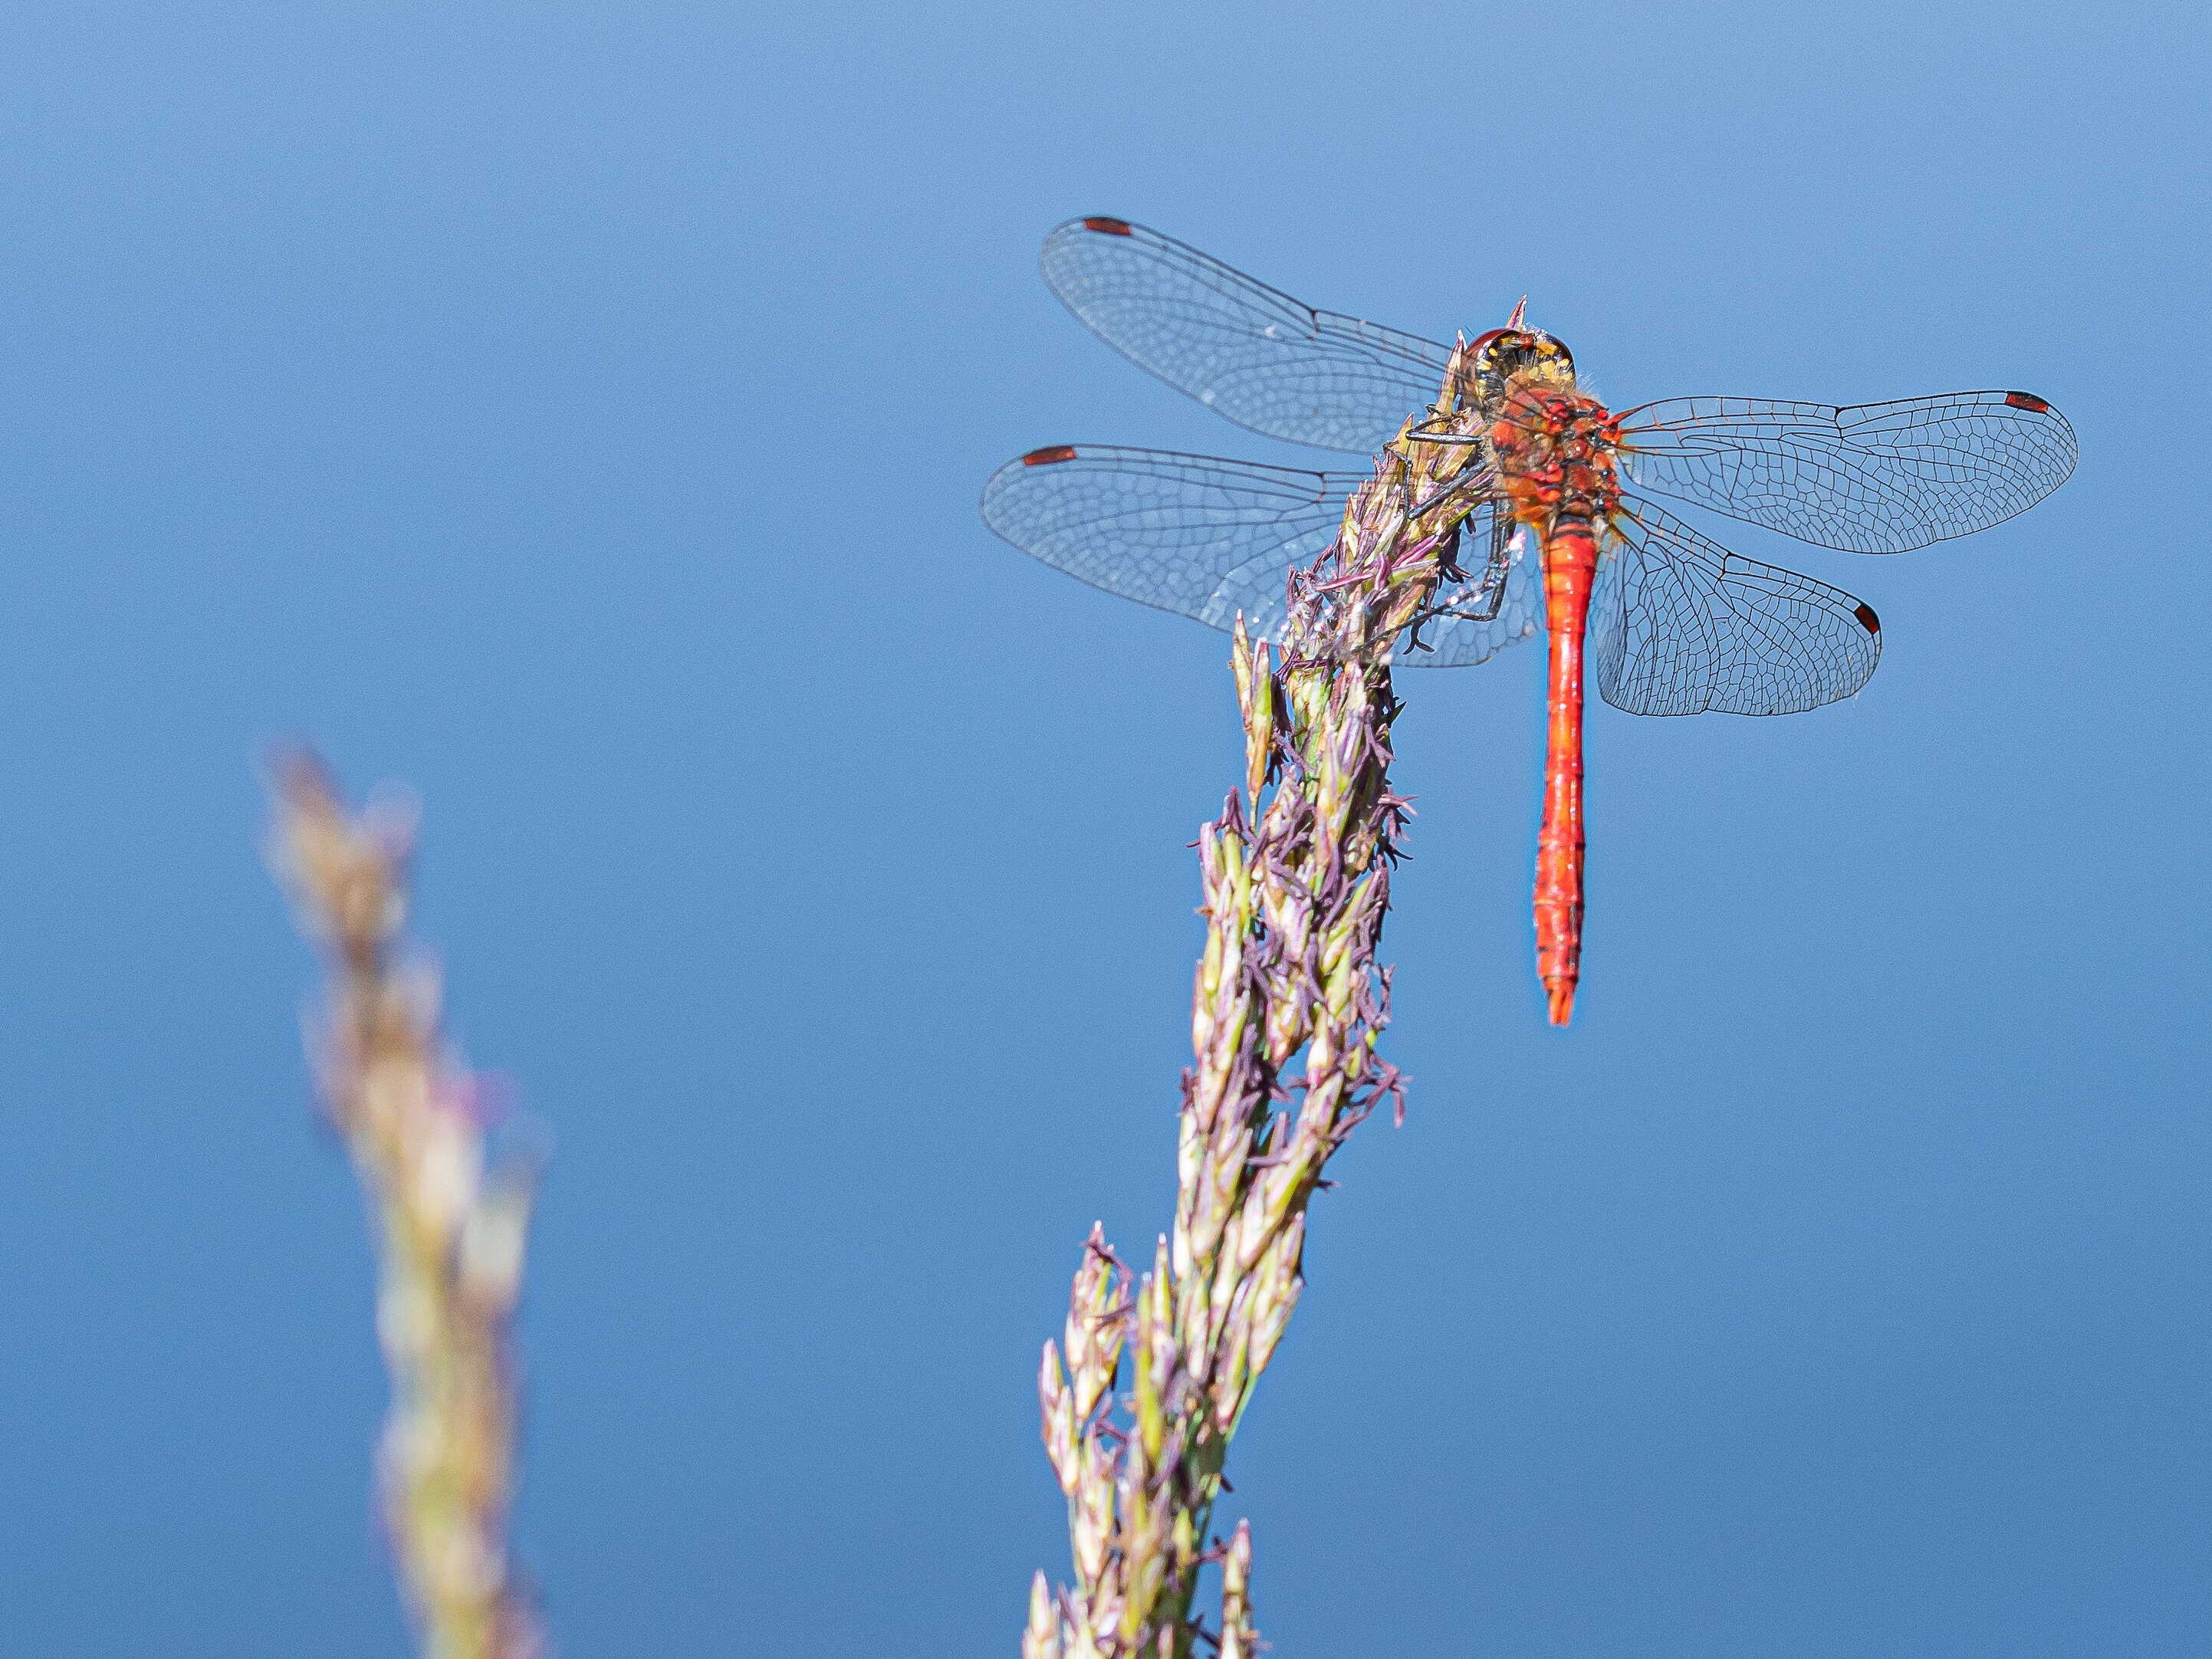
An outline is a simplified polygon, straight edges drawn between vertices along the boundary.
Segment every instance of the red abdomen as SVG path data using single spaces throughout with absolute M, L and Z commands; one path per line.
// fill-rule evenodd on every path
M 1540 834 L 1534 904 L 1539 975 L 1546 991 L 1551 1023 L 1564 1026 L 1571 1018 L 1577 979 L 1583 909 L 1583 722 L 1584 635 L 1597 556 L 1589 523 L 1571 521 L 1557 525 L 1544 547 L 1545 590 L 1550 644 L 1547 766 L 1542 823 Z

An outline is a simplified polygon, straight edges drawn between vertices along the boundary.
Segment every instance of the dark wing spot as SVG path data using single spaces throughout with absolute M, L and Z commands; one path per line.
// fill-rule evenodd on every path
M 1077 452 L 1073 445 L 1059 445 L 1038 448 L 1028 453 L 1020 458 L 1024 466 L 1033 466 L 1071 461 L 1076 459 Z
M 1126 237 L 1132 234 L 1131 227 L 1127 222 L 1109 216 L 1086 216 L 1082 222 L 1085 228 L 1097 233 Z
M 2005 398 L 2008 405 L 2039 413 L 2048 411 L 2050 405 L 2046 400 L 2034 395 L 2021 392 L 2009 392 Z
M 1878 636 L 1880 633 L 1880 623 L 1876 612 L 1869 605 L 1863 602 L 1856 605 L 1854 615 L 1870 635 Z

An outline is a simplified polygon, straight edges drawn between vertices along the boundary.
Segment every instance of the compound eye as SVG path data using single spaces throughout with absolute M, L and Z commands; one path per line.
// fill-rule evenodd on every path
M 1487 366 L 1506 363 L 1519 364 L 1537 346 L 1540 337 L 1521 331 L 1500 329 L 1491 331 L 1478 337 L 1472 349 L 1478 364 Z

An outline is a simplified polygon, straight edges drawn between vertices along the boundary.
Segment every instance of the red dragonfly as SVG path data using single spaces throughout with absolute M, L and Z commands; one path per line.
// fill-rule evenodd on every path
M 1686 501 L 1830 549 L 1888 554 L 1982 530 L 2021 513 L 2063 483 L 2077 459 L 2072 428 L 2044 398 L 2020 391 L 1961 392 L 1845 407 L 1729 397 L 1681 397 L 1615 412 L 1578 388 L 1566 345 L 1514 316 L 1473 343 L 1471 376 L 1447 386 L 1452 348 L 1340 313 L 1317 311 L 1160 233 L 1099 216 L 1063 223 L 1046 238 L 1040 261 L 1046 282 L 1083 323 L 1139 366 L 1249 430 L 1302 444 L 1370 454 L 1428 436 L 1443 404 L 1476 407 L 1487 433 L 1480 456 L 1452 481 L 1449 519 L 1488 553 L 1469 570 L 1450 557 L 1429 615 L 1405 637 L 1395 660 L 1437 667 L 1476 664 L 1545 625 L 1551 641 L 1547 763 L 1534 902 L 1539 968 L 1553 1024 L 1568 1023 L 1578 977 L 1583 902 L 1582 725 L 1584 641 L 1604 700 L 1636 714 L 1792 714 L 1855 695 L 1872 675 L 1881 649 L 1879 618 L 1865 602 L 1811 578 L 1735 556 L 1629 488 Z M 981 514 L 992 530 L 1024 551 L 1097 587 L 1227 629 L 1241 612 L 1253 637 L 1282 640 L 1288 575 L 1334 544 L 1349 494 L 1372 473 L 1320 473 L 1208 457 L 1109 446 L 1060 445 L 1032 451 L 995 472 L 982 492 Z

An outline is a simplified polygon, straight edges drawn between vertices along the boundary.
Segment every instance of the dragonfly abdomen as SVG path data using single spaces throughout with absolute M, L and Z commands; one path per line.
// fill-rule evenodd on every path
M 1542 823 L 1540 833 L 1534 906 L 1539 974 L 1546 991 L 1551 1024 L 1565 1026 L 1571 1018 L 1578 976 L 1583 898 L 1583 725 L 1585 631 L 1597 560 L 1596 540 L 1590 520 L 1579 516 L 1556 520 L 1544 544 L 1545 590 L 1550 644 L 1547 766 Z

